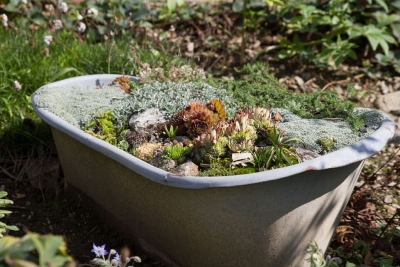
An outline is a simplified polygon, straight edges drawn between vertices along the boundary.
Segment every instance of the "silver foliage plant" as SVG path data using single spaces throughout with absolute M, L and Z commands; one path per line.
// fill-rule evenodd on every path
M 209 102 L 211 99 L 216 98 L 220 99 L 225 105 L 228 117 L 232 117 L 237 112 L 237 106 L 232 95 L 228 94 L 226 89 L 216 88 L 204 83 L 186 82 L 155 82 L 151 84 L 137 84 L 131 94 L 131 95 L 120 100 L 113 111 L 113 115 L 117 125 L 122 126 L 130 115 L 134 113 L 143 111 L 149 108 L 158 108 L 168 119 L 180 110 L 184 108 L 191 103 L 195 101 L 205 103 Z

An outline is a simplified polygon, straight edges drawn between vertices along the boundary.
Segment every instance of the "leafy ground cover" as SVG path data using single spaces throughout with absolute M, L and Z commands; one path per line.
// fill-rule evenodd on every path
M 320 88 L 338 92 L 341 97 L 348 97 L 359 106 L 372 107 L 375 100 L 380 94 L 399 90 L 398 59 L 397 45 L 399 34 L 399 5 L 397 1 L 294 1 L 240 1 L 216 3 L 187 3 L 180 7 L 155 2 L 127 1 L 84 1 L 78 5 L 53 1 L 16 1 L 0 0 L 0 148 L 0 186 L 6 190 L 14 203 L 10 208 L 14 213 L 6 218 L 7 222 L 35 232 L 60 234 L 66 238 L 70 254 L 82 263 L 86 263 L 95 256 L 90 252 L 93 242 L 118 249 L 126 244 L 143 259 L 142 266 L 162 266 L 135 249 L 127 237 L 103 223 L 101 216 L 88 213 L 79 200 L 72 201 L 64 195 L 62 174 L 48 186 L 38 187 L 26 174 L 36 166 L 58 169 L 57 155 L 47 126 L 40 122 L 31 109 L 29 96 L 42 85 L 52 81 L 83 74 L 102 73 L 117 73 L 134 74 L 144 70 L 143 62 L 166 69 L 171 65 L 194 64 L 206 69 L 208 77 L 220 77 L 229 81 L 235 73 L 234 68 L 248 62 L 265 61 L 269 62 L 269 71 L 293 92 L 313 92 Z M 394 266 L 400 265 L 399 205 L 399 158 L 397 145 L 393 145 L 367 161 L 331 246 L 332 254 L 348 261 L 346 266 Z M 353 85 L 355 90 L 349 92 L 346 85 Z M 23 230 L 11 234 L 22 235 Z

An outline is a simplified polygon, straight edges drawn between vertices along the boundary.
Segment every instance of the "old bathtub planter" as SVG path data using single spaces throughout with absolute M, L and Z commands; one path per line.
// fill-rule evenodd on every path
M 68 187 L 76 190 L 89 199 L 109 215 L 119 228 L 128 230 L 131 235 L 148 253 L 153 254 L 173 266 L 216 266 L 307 266 L 305 260 L 308 243 L 314 241 L 325 251 L 328 245 L 363 166 L 364 160 L 381 150 L 396 131 L 397 126 L 389 120 L 383 120 L 380 127 L 369 136 L 360 141 L 331 153 L 299 164 L 283 168 L 250 174 L 218 177 L 203 177 L 177 176 L 150 165 L 115 147 L 88 134 L 67 122 L 48 110 L 37 105 L 38 94 L 33 94 L 33 106 L 38 115 L 51 126 L 52 131 Z M 92 75 L 67 79 L 46 85 L 46 88 L 105 85 L 110 83 L 119 75 Z

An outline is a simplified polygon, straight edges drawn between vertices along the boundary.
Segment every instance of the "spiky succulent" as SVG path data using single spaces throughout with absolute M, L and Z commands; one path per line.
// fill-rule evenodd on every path
M 220 136 L 215 129 L 211 129 L 206 133 L 201 134 L 194 139 L 194 145 L 193 154 L 198 162 L 209 162 L 211 159 L 223 157 L 227 151 L 228 137 Z
M 251 139 L 257 139 L 256 130 L 251 124 L 252 120 L 248 118 L 248 114 L 246 114 L 242 113 L 236 116 L 235 116 L 234 120 L 228 124 L 225 130 L 225 135 L 229 137 L 230 136 L 234 136 L 238 134 L 239 134 L 245 138 L 246 140 Z
M 175 144 L 166 146 L 165 145 L 162 156 L 163 157 L 167 159 L 174 160 L 178 161 L 178 163 L 183 163 L 185 159 L 185 157 L 191 153 L 191 149 L 190 147 L 186 147 L 179 144 Z
M 200 147 L 208 147 L 212 146 L 217 143 L 217 134 L 216 130 L 210 130 L 209 132 L 201 134 L 195 138 L 194 139 L 194 145 Z
M 299 161 L 298 157 L 295 151 L 290 144 L 301 141 L 297 138 L 292 138 L 284 135 L 282 131 L 281 131 L 275 127 L 272 127 L 266 133 L 267 137 L 266 141 L 268 142 L 265 153 L 268 155 L 267 160 L 265 163 L 265 169 L 274 168 L 278 168 L 290 165 L 297 164 Z
M 253 150 L 254 146 L 254 140 L 252 139 L 247 139 L 246 136 L 243 135 L 239 133 L 240 134 L 233 135 L 235 136 L 228 137 L 228 146 L 231 151 L 236 153 L 241 152 L 250 152 Z
M 270 110 L 262 107 L 256 106 L 252 106 L 254 107 L 248 107 L 243 110 L 242 111 L 243 114 L 247 114 L 249 119 L 251 120 L 251 124 L 258 129 L 266 129 L 270 127 L 273 127 L 274 123 L 272 119 L 271 113 Z

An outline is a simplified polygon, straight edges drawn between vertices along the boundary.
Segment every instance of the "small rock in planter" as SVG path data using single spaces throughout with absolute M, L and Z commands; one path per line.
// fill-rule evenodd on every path
M 129 121 L 129 125 L 131 129 L 139 133 L 144 133 L 149 126 L 150 125 L 165 123 L 166 121 L 164 115 L 156 108 L 150 108 L 141 113 L 132 115 Z
M 198 173 L 198 167 L 195 163 L 191 162 L 187 162 L 185 163 L 180 165 L 173 170 L 172 173 L 181 176 L 196 176 Z
M 295 148 L 297 156 L 298 154 L 299 159 L 299 163 L 303 162 L 316 158 L 320 156 L 319 154 L 311 150 L 309 150 L 301 148 Z
M 174 160 L 169 160 L 162 157 L 163 152 L 164 150 L 164 146 L 160 147 L 153 152 L 153 156 L 150 162 L 150 164 L 158 168 L 162 169 L 166 171 L 171 171 L 177 166 L 177 162 Z
M 232 153 L 232 165 L 236 165 L 247 166 L 246 162 L 247 163 L 253 163 L 254 161 L 253 155 L 250 153 Z

